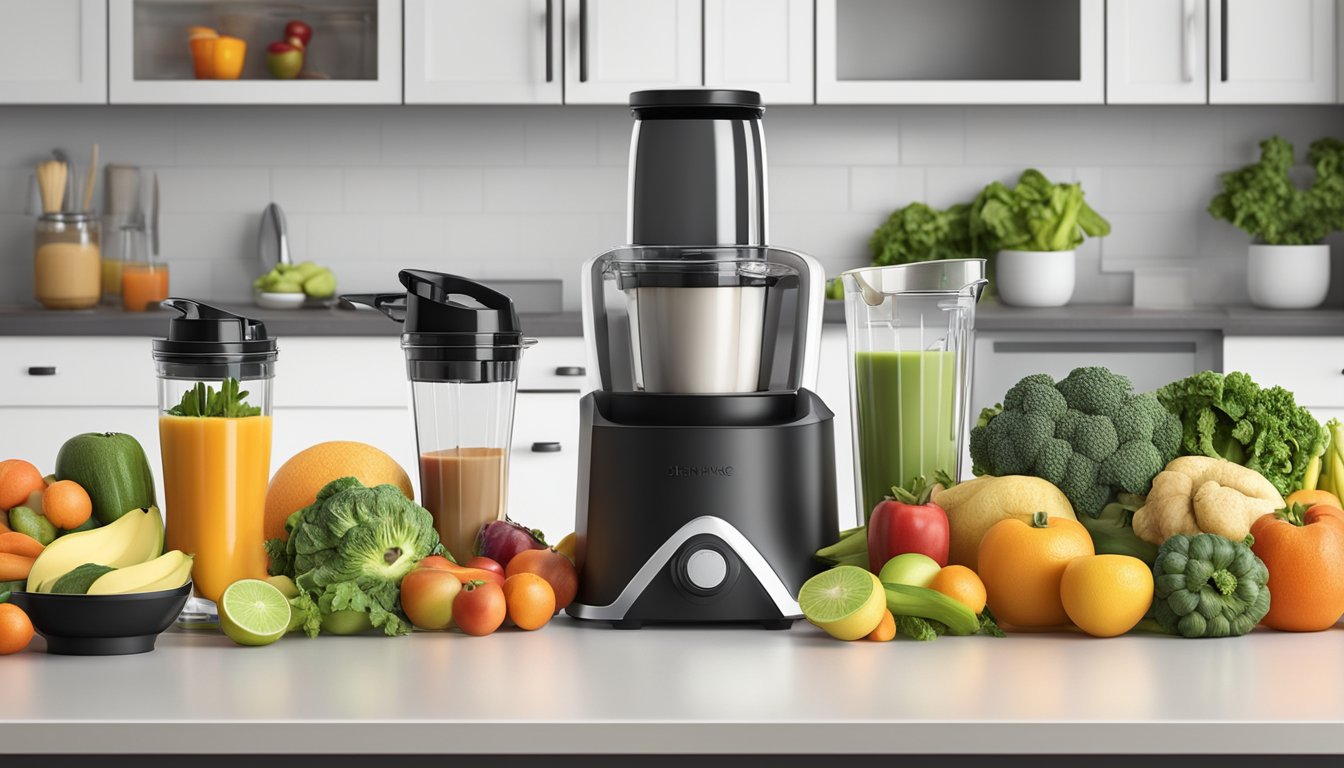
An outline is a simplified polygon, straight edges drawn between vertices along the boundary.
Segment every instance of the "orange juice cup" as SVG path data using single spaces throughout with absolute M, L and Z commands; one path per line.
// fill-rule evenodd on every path
M 192 575 L 196 595 L 215 602 L 232 582 L 246 578 L 265 578 L 267 561 L 263 541 L 265 497 L 269 478 L 272 430 L 271 387 L 276 356 L 276 340 L 267 337 L 264 324 L 188 299 L 167 298 L 165 304 L 183 314 L 170 320 L 167 338 L 153 340 L 153 353 L 159 378 L 160 430 L 165 500 L 166 547 L 194 555 Z
M 168 298 L 168 267 L 163 264 L 142 264 L 126 263 L 121 267 L 121 293 L 123 309 L 127 311 L 144 311 L 158 307 L 159 303 Z
M 197 36 L 190 39 L 189 44 L 194 66 L 194 75 L 196 79 L 215 79 L 215 45 L 217 38 L 208 36 Z
M 237 80 L 241 75 L 244 65 L 246 50 L 246 42 L 240 38 L 221 36 L 214 41 L 213 59 L 214 79 Z

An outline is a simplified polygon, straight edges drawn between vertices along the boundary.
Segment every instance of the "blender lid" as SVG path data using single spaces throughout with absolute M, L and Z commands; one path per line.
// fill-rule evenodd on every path
M 629 106 L 636 119 L 704 119 L 761 118 L 765 109 L 760 95 L 757 91 L 721 89 L 668 89 L 638 91 L 630 93 Z
M 853 279 L 865 303 L 871 306 L 880 306 L 887 296 L 902 293 L 951 294 L 970 293 L 977 301 L 987 284 L 985 273 L 986 259 L 951 259 L 848 270 L 842 273 L 841 278 Z
M 186 365 L 208 365 L 274 362 L 278 349 L 276 339 L 268 336 L 263 322 L 235 314 L 214 306 L 186 298 L 168 298 L 160 304 L 165 308 L 175 310 L 181 314 L 170 319 L 167 337 L 153 340 L 153 356 L 156 361 Z
M 607 277 L 616 279 L 619 289 L 650 288 L 768 287 L 776 284 L 780 278 L 797 273 L 783 265 L 759 261 L 656 261 L 633 260 L 610 262 Z

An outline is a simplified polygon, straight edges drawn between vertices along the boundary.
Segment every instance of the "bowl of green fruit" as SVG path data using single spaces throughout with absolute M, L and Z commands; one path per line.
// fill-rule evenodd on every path
M 273 309 L 296 309 L 310 305 L 320 305 L 336 296 L 336 278 L 331 270 L 311 262 L 302 262 L 298 264 L 279 263 L 269 272 L 256 279 L 253 284 L 255 303 L 262 308 Z

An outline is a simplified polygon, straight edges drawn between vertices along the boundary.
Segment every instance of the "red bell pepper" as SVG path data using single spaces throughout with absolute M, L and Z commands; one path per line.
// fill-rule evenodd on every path
M 941 566 L 947 566 L 950 541 L 948 518 L 944 510 L 930 501 L 932 486 L 920 480 L 916 484 L 914 492 L 893 486 L 892 494 L 874 508 L 868 522 L 867 533 L 869 569 L 877 574 L 890 558 L 907 553 L 915 552 L 927 555 Z

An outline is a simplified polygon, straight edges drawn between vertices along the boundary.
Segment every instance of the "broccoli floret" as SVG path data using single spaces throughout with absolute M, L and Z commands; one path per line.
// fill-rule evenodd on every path
M 1101 367 L 1078 368 L 1056 384 L 1048 375 L 1038 374 L 1021 379 L 1005 396 L 1002 410 L 986 411 L 969 438 L 975 474 L 1025 474 L 1040 477 L 1060 487 L 1078 512 L 1096 517 L 1117 492 L 1146 493 L 1154 476 L 1175 456 L 1183 435 L 1180 422 L 1152 395 L 1134 395 L 1129 379 Z

